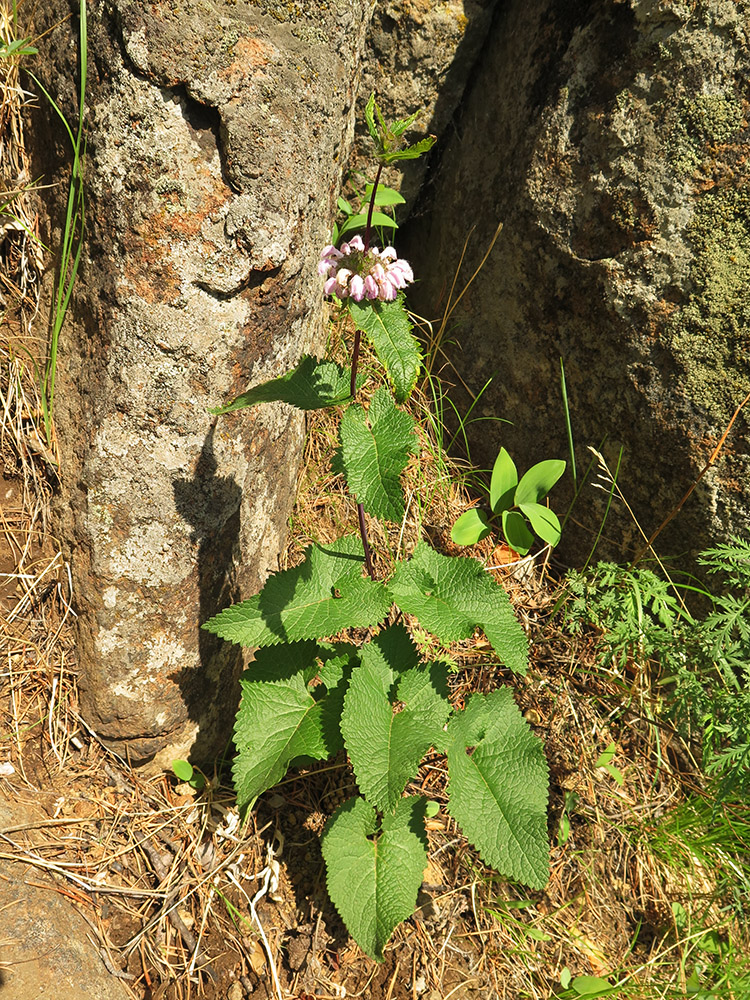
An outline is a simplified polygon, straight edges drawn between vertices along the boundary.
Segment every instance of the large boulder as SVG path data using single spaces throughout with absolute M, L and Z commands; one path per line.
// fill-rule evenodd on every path
M 600 446 L 613 472 L 623 447 L 618 483 L 647 535 L 653 531 L 698 475 L 750 385 L 750 164 L 748 160 L 748 98 L 750 83 L 750 4 L 745 0 L 602 0 L 572 4 L 548 0 L 510 0 L 498 7 L 479 69 L 423 205 L 434 211 L 417 219 L 409 239 L 421 282 L 416 291 L 418 312 L 440 316 L 467 236 L 471 234 L 458 289 L 480 263 L 499 222 L 505 225 L 484 267 L 452 316 L 445 340 L 459 377 L 476 393 L 494 376 L 472 416 L 505 418 L 514 425 L 481 422 L 470 427 L 474 459 L 488 466 L 503 443 L 523 468 L 539 459 L 568 456 L 560 386 L 560 358 L 564 360 L 580 477 L 588 462 L 587 445 Z M 742 412 L 718 462 L 659 541 L 661 553 L 686 554 L 732 532 L 747 535 L 750 525 L 748 419 Z M 587 556 L 607 495 L 589 488 L 574 510 L 561 550 L 571 561 Z M 622 556 L 636 553 L 643 540 L 621 501 L 616 499 L 599 553 Z M 570 481 L 554 493 L 553 506 L 563 511 L 572 491 Z
M 322 292 L 316 270 L 319 250 L 327 242 L 342 167 L 350 147 L 359 63 L 372 2 L 263 4 L 226 0 L 174 3 L 111 0 L 89 5 L 85 244 L 80 272 L 60 345 L 55 416 L 61 459 L 60 532 L 71 552 L 77 620 L 82 716 L 105 742 L 135 763 L 185 757 L 205 761 L 223 750 L 230 738 L 242 653 L 199 629 L 219 608 L 256 591 L 278 559 L 293 498 L 304 427 L 300 413 L 278 403 L 216 420 L 208 411 L 249 386 L 280 374 L 322 339 Z M 41 79 L 71 122 L 76 118 L 77 1 L 54 0 L 38 7 L 33 34 L 40 39 Z M 71 151 L 56 116 L 42 98 L 36 128 L 36 160 L 47 176 L 66 177 Z M 51 246 L 59 246 L 64 190 L 49 192 Z
M 428 132 L 440 138 L 445 134 L 458 107 L 485 41 L 497 0 L 381 0 L 375 8 L 368 32 L 356 122 L 355 141 L 350 167 L 373 179 L 372 145 L 365 125 L 364 108 L 370 94 L 374 91 L 387 121 L 402 119 L 419 112 L 413 133 L 420 138 Z M 406 198 L 406 205 L 397 211 L 401 222 L 412 209 L 431 158 L 422 157 L 385 170 L 382 181 L 398 190 Z

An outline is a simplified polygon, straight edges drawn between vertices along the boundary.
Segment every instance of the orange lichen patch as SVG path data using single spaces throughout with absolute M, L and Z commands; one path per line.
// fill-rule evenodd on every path
M 221 178 L 213 176 L 204 168 L 198 167 L 198 179 L 193 188 L 202 194 L 196 208 L 190 210 L 176 211 L 173 202 L 162 202 L 154 212 L 128 233 L 123 242 L 125 251 L 124 283 L 141 298 L 150 303 L 171 301 L 179 292 L 182 279 L 181 266 L 188 256 L 207 258 L 215 254 L 218 247 L 200 235 L 204 222 L 221 208 L 232 194 Z
M 246 36 L 239 39 L 233 48 L 234 60 L 226 67 L 219 72 L 219 77 L 227 82 L 234 88 L 238 88 L 250 77 L 254 75 L 273 61 L 277 54 L 277 50 L 273 45 L 253 37 Z

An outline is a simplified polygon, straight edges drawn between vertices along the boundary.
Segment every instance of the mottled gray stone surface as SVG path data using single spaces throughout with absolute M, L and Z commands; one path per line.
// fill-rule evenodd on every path
M 474 392 L 495 376 L 474 415 L 503 417 L 514 424 L 474 424 L 474 459 L 488 465 L 503 443 L 523 469 L 538 459 L 567 456 L 559 373 L 564 358 L 580 472 L 589 460 L 584 446 L 601 444 L 613 470 L 621 444 L 624 450 L 619 483 L 647 534 L 651 532 L 693 481 L 750 385 L 750 182 L 748 111 L 750 80 L 750 4 L 745 0 L 603 0 L 569 3 L 546 0 L 510 0 L 498 7 L 478 74 L 462 107 L 456 134 L 436 171 L 428 211 L 411 234 L 412 255 L 421 281 L 415 295 L 419 313 L 440 316 L 469 229 L 474 228 L 462 274 L 466 279 L 479 263 L 499 222 L 505 227 L 484 269 L 454 314 L 447 338 L 455 342 L 450 359 Z M 689 553 L 733 531 L 746 536 L 750 527 L 750 464 L 747 416 L 741 415 L 720 459 L 659 543 L 661 553 Z M 586 558 L 607 496 L 588 487 L 578 504 L 561 549 L 569 559 Z M 615 502 L 599 554 L 628 555 L 639 547 L 640 535 L 622 505 Z M 552 495 L 556 509 L 566 509 L 564 486 Z
M 277 562 L 293 497 L 304 426 L 300 413 L 277 403 L 217 420 L 207 412 L 247 387 L 288 370 L 322 335 L 322 291 L 316 269 L 319 250 L 328 238 L 343 159 L 350 145 L 359 61 L 372 0 L 274 6 L 230 0 L 140 3 L 127 0 L 89 3 L 89 75 L 87 97 L 87 229 L 83 263 L 60 348 L 56 418 L 63 484 L 59 526 L 71 552 L 76 600 L 82 712 L 99 737 L 135 762 L 153 759 L 156 766 L 187 755 L 203 761 L 222 751 L 230 738 L 242 653 L 198 630 L 201 623 L 222 607 L 256 591 Z M 64 0 L 54 0 L 35 15 L 43 81 L 73 119 L 77 22 Z M 41 104 L 36 155 L 47 176 L 69 155 L 52 113 Z M 63 192 L 48 195 L 56 247 Z

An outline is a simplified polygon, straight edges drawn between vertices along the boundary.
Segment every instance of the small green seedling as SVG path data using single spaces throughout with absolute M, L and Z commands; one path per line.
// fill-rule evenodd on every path
M 561 847 L 565 845 L 569 839 L 571 827 L 570 818 L 577 807 L 579 800 L 578 794 L 572 791 L 566 791 L 564 794 L 563 807 L 558 828 L 557 839 L 558 846 Z
M 200 791 L 206 786 L 206 779 L 204 774 L 195 768 L 186 760 L 177 759 L 172 762 L 172 768 L 175 775 L 179 780 L 187 784 L 195 790 Z
M 624 784 L 625 779 L 621 771 L 611 763 L 615 756 L 617 751 L 615 743 L 610 743 L 606 749 L 602 752 L 595 763 L 595 767 L 605 769 L 614 779 L 621 788 Z
M 558 544 L 561 534 L 560 522 L 555 513 L 541 502 L 564 473 L 567 463 L 562 460 L 545 460 L 534 465 L 519 479 L 515 464 L 505 448 L 501 448 L 493 468 L 490 487 L 490 516 L 480 509 L 472 508 L 461 515 L 453 526 L 451 537 L 455 544 L 465 546 L 474 544 L 493 533 L 493 523 L 499 520 L 508 545 L 523 557 L 528 553 L 536 537 L 553 547 Z

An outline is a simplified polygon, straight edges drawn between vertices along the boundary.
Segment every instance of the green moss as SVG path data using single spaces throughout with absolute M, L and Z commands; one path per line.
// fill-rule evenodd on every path
M 278 21 L 283 22 L 287 21 L 296 22 L 303 18 L 319 20 L 321 12 L 327 11 L 333 5 L 327 0 L 249 0 L 253 5 L 258 7 Z M 334 3 L 333 7 L 338 7 L 338 3 Z
M 743 108 L 741 100 L 730 92 L 716 94 L 700 95 L 690 100 L 686 99 L 680 102 L 668 146 L 671 165 L 680 176 L 689 176 L 699 166 L 709 147 L 728 141 L 743 125 Z
M 746 182 L 736 187 L 717 190 L 701 196 L 688 235 L 695 251 L 690 273 L 690 299 L 674 317 L 672 327 L 672 347 L 685 375 L 684 391 L 691 399 L 716 413 L 717 405 L 725 417 L 747 389 L 750 352 L 750 183 Z

